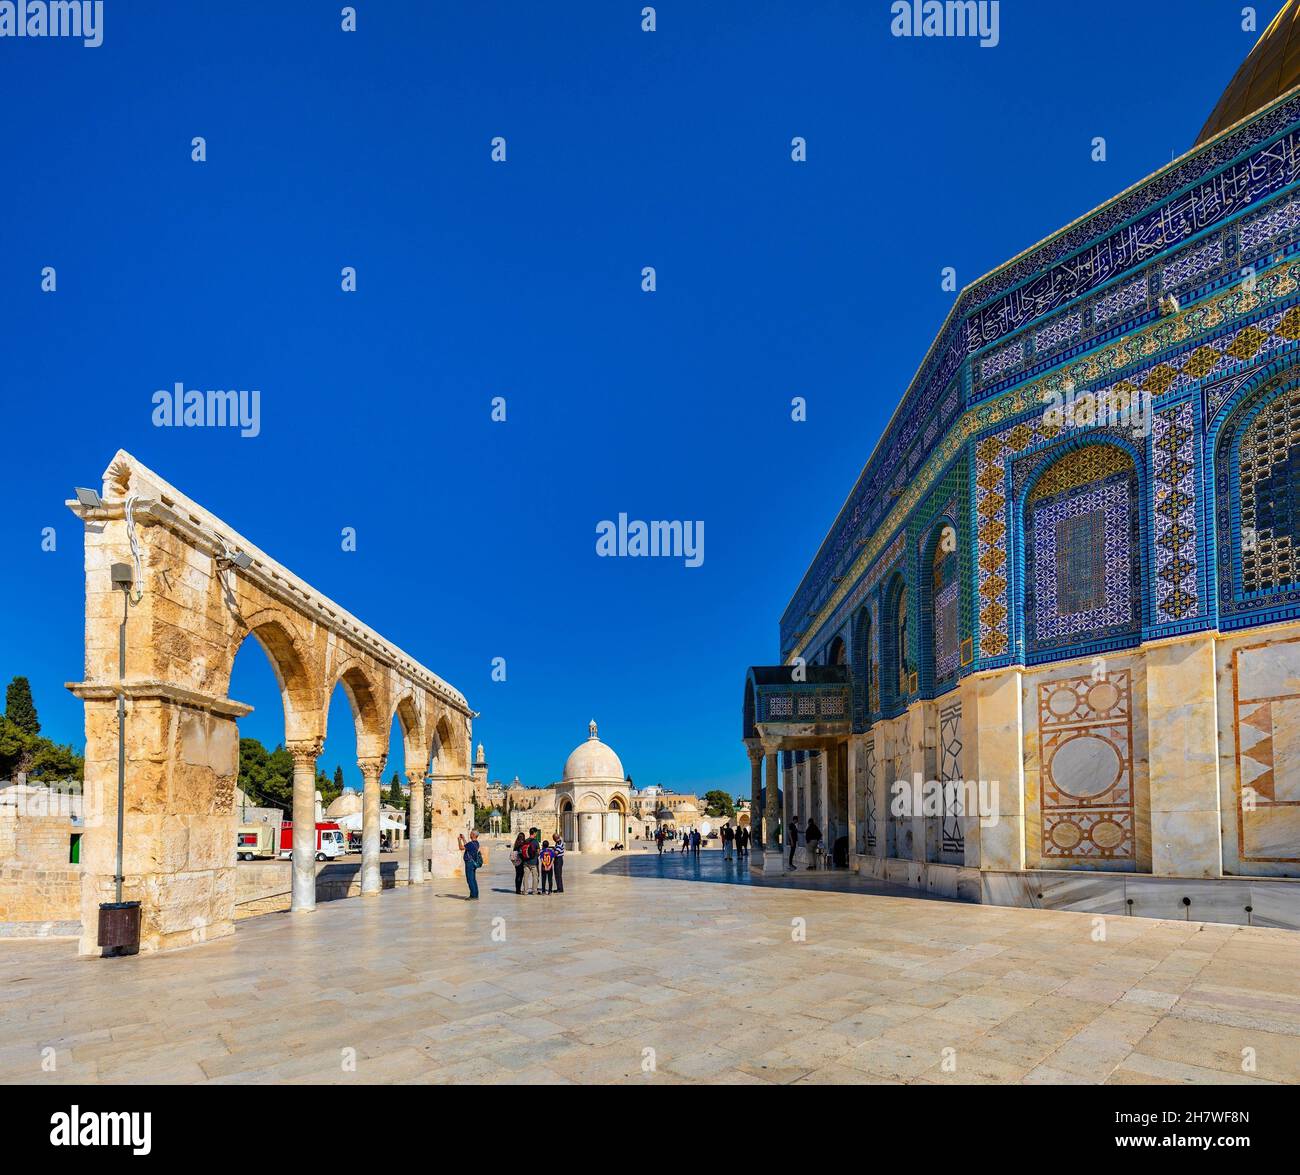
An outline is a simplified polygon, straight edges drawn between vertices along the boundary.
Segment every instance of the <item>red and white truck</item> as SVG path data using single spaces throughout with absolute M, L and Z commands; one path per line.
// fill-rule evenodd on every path
M 346 842 L 344 834 L 338 824 L 331 822 L 322 822 L 315 825 L 316 842 L 315 855 L 317 861 L 322 861 L 343 855 L 346 851 Z M 293 825 L 291 821 L 285 821 L 281 826 L 279 858 L 284 859 L 291 858 L 293 854 Z

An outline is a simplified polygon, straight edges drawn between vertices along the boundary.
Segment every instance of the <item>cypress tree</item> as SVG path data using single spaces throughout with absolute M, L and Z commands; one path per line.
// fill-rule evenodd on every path
M 40 723 L 34 703 L 28 678 L 24 676 L 14 676 L 7 688 L 5 717 L 27 735 L 39 735 Z

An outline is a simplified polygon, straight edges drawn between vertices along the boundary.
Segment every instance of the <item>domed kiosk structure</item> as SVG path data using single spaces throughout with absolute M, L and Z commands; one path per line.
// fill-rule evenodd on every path
M 628 787 L 622 763 L 614 750 L 599 739 L 595 720 L 589 723 L 589 738 L 572 751 L 565 763 L 562 780 L 555 786 L 559 829 L 571 848 L 584 852 L 610 852 L 615 845 L 627 845 L 629 808 Z

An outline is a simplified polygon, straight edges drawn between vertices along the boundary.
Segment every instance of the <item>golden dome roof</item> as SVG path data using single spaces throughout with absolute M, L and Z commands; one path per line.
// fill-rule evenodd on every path
M 1265 30 L 1227 87 L 1197 139 L 1197 145 L 1211 138 L 1300 84 L 1300 0 L 1287 0 L 1286 4 Z

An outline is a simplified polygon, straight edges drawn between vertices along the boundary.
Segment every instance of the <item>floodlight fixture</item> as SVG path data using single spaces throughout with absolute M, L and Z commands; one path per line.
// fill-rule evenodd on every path
M 93 489 L 82 487 L 76 487 L 75 490 L 76 497 L 81 505 L 92 509 L 102 507 L 103 503 L 102 499 L 99 493 Z
M 252 564 L 253 560 L 249 555 L 241 551 L 236 551 L 230 558 L 230 562 L 237 568 L 241 570 L 247 570 Z

